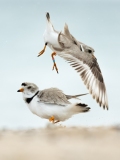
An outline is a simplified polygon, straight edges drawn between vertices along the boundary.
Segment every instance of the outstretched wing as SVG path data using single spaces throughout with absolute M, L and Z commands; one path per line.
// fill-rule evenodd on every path
M 60 52 L 59 52 L 56 54 L 68 61 L 72 67 L 74 67 L 81 77 L 89 91 L 92 96 L 101 107 L 102 105 L 104 109 L 107 108 L 108 110 L 108 103 L 106 89 L 103 77 L 99 66 L 96 58 L 92 52 L 92 48 L 87 46 L 86 47 L 84 43 L 82 47 L 84 47 L 82 51 L 81 48 L 81 42 L 79 42 L 71 35 L 72 38 L 68 38 L 70 37 L 70 35 L 62 34 L 60 33 L 58 40 L 61 45 L 64 49 L 64 51 Z M 69 32 L 65 32 L 68 34 L 68 33 L 70 34 Z M 94 50 L 93 51 L 94 53 Z
M 56 88 L 48 88 L 50 89 L 46 89 L 39 92 L 38 96 L 41 102 L 53 104 L 61 105 L 65 106 L 64 105 L 70 104 L 70 103 L 67 99 L 64 93 L 60 90 Z

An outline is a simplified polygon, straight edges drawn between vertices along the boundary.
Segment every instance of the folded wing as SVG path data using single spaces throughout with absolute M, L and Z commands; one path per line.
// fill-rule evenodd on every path
M 64 106 L 68 104 L 70 104 L 70 103 L 63 92 L 60 90 L 56 88 L 48 88 L 50 89 L 46 89 L 39 92 L 38 96 L 41 102 L 55 104 Z

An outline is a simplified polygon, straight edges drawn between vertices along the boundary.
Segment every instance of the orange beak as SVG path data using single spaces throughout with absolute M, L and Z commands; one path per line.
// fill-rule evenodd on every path
M 18 92 L 23 92 L 25 90 L 22 88 L 17 91 Z

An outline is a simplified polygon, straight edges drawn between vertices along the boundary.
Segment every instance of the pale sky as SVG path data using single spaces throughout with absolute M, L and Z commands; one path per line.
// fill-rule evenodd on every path
M 42 127 L 46 126 L 47 121 L 36 116 L 31 113 L 24 102 L 21 94 L 16 92 L 21 87 L 21 83 L 26 81 L 34 83 L 39 86 L 40 90 L 51 87 L 56 87 L 64 91 L 64 93 L 73 95 L 88 92 L 81 79 L 72 67 L 58 56 L 55 57 L 59 71 L 59 74 L 52 70 L 53 63 L 51 59 L 51 51 L 47 46 L 46 52 L 41 57 L 37 57 L 38 52 L 43 49 L 44 45 L 43 34 L 46 25 L 45 14 L 46 10 L 50 13 L 52 22 L 56 30 L 61 31 L 63 28 L 65 23 L 67 23 L 72 34 L 80 41 L 90 46 L 95 49 L 95 55 L 101 68 L 107 89 L 109 105 L 109 111 L 104 110 L 94 101 L 90 95 L 81 97 L 82 102 L 86 103 L 91 107 L 91 111 L 88 113 L 76 115 L 63 123 L 68 126 L 87 126 L 120 124 L 120 104 L 119 100 L 120 92 L 119 94 L 120 84 L 120 55 L 119 51 L 120 41 L 120 1 L 109 0 L 99 1 L 94 0 L 90 1 L 81 0 L 75 1 L 54 0 L 49 1 L 45 0 L 20 0 L 22 1 L 14 0 L 0 0 L 0 52 L 1 58 L 0 65 L 1 71 L 0 82 L 1 86 L 0 93 L 1 96 L 0 101 L 0 128 L 11 128 L 15 129 L 20 128 L 29 128 Z

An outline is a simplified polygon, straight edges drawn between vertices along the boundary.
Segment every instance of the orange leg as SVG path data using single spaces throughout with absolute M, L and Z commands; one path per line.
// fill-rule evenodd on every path
M 54 56 L 56 56 L 56 52 L 53 52 L 51 55 L 54 65 L 53 63 L 53 71 L 55 67 L 56 70 L 58 74 L 58 69 L 56 64 L 55 61 Z
M 54 123 L 54 119 L 55 121 L 54 116 L 51 116 L 49 119 L 49 121 Z
M 58 120 L 56 120 L 56 122 L 54 116 L 51 116 L 49 119 L 49 121 L 55 124 L 56 123 L 61 122 Z
M 43 50 L 38 53 L 38 57 L 42 55 L 45 51 L 46 47 L 46 44 L 43 49 Z

